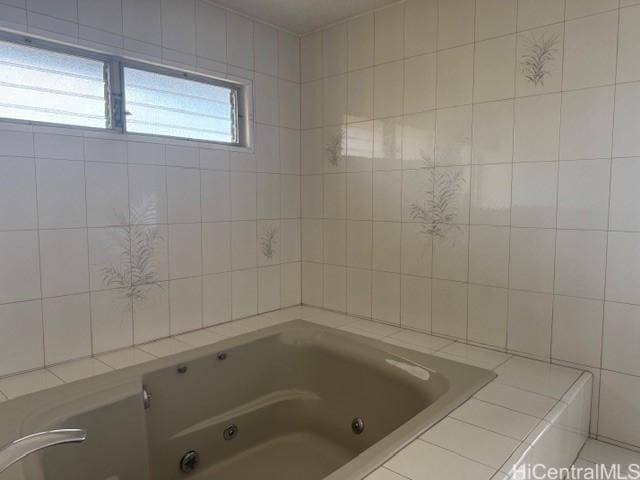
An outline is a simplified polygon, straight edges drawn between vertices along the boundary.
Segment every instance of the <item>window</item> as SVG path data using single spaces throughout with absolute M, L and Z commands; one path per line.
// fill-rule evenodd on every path
M 246 137 L 239 119 L 244 118 L 239 107 L 242 90 L 240 86 L 229 82 L 124 60 L 117 57 L 96 54 L 69 47 L 62 47 L 33 40 L 22 43 L 0 40 L 0 118 L 33 122 L 105 129 L 116 131 L 191 139 L 240 146 Z
M 237 99 L 236 90 L 227 86 L 217 85 L 133 68 L 125 67 L 123 71 L 124 75 L 124 88 L 126 127 L 128 132 L 152 134 L 188 138 L 233 144 L 237 143 Z
M 0 77 L 0 117 L 23 120 L 102 128 L 107 128 L 107 114 L 105 98 L 105 63 L 91 59 L 73 56 L 6 42 L 0 42 L 0 66 L 2 73 Z

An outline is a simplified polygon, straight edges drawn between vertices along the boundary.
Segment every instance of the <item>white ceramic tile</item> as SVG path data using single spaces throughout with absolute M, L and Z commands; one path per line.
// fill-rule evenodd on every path
M 556 221 L 558 163 L 521 163 L 513 166 L 512 200 L 511 211 L 511 222 L 513 226 L 528 227 L 555 227 Z
M 443 279 L 461 281 L 467 281 L 468 277 L 469 239 L 469 227 L 460 225 L 455 228 L 448 231 L 446 235 L 442 238 L 436 236 L 433 240 L 433 277 Z
M 618 8 L 618 1 L 614 0 L 567 0 L 566 5 L 566 18 L 574 18 L 593 14 Z
M 91 355 L 91 332 L 89 294 L 79 294 L 47 299 L 43 300 L 44 347 L 45 359 L 45 364 L 48 365 L 86 356 Z
M 640 108 L 640 83 L 632 83 L 620 85 L 616 87 L 616 92 L 615 113 L 613 138 L 614 136 L 613 153 L 614 156 L 624 156 L 637 155 L 640 150 L 640 144 L 638 141 L 638 130 L 637 119 Z
M 640 395 L 640 380 L 636 377 L 621 374 L 603 370 L 602 375 L 599 422 L 598 427 L 599 435 L 634 445 L 640 445 L 640 426 L 637 403 L 635 399 Z
M 171 280 L 169 284 L 170 313 L 171 323 L 171 333 L 174 334 L 192 330 L 202 327 L 202 283 L 200 278 L 186 278 L 188 279 Z
M 184 3 L 174 0 L 162 0 L 162 38 L 163 46 L 186 53 L 195 53 L 195 31 L 194 27 L 195 17 L 195 2 L 192 0 Z
M 356 122 L 371 119 L 373 116 L 373 68 L 367 68 L 348 73 L 348 87 L 347 96 L 348 100 L 347 111 L 347 120 L 350 122 Z
M 268 74 L 274 76 L 278 75 L 278 31 L 262 23 L 255 22 L 253 27 L 254 65 L 254 71 Z
M 559 230 L 557 234 L 555 278 L 555 293 L 558 294 L 592 298 L 597 299 L 604 299 L 604 293 L 607 241 L 606 232 L 591 231 Z
M 209 223 L 203 224 L 202 229 L 203 238 L 202 242 L 203 254 L 203 273 L 207 274 L 223 272 L 231 270 L 231 224 L 227 222 L 218 222 L 216 223 Z
M 472 110 L 469 105 L 460 107 L 438 110 L 436 124 L 436 165 L 465 165 L 471 163 L 471 138 Z
M 372 306 L 371 290 L 372 276 L 371 271 L 356 269 L 347 269 L 347 311 L 351 314 L 370 317 Z M 303 281 L 305 281 L 303 273 Z
M 437 9 L 437 0 L 410 0 L 405 3 L 404 37 L 405 55 L 407 57 L 419 54 L 436 51 L 437 35 L 437 24 L 438 20 Z
M 165 147 L 165 160 L 167 165 L 191 168 L 199 166 L 198 150 L 195 148 L 183 146 L 167 145 Z
M 38 368 L 44 366 L 42 311 L 41 301 L 33 301 L 14 303 L 0 306 L 0 360 L 0 371 L 1 375 Z M 8 397 L 12 397 L 11 392 L 1 388 Z
M 232 273 L 232 318 L 236 319 L 246 317 L 257 313 L 258 294 L 257 275 L 256 270 L 253 269 L 249 270 L 237 271 Z
M 513 144 L 514 106 L 512 100 L 493 102 L 474 105 L 473 110 L 473 163 L 511 163 L 513 152 Z
M 400 300 L 401 279 L 400 275 L 392 273 L 374 271 L 372 281 L 372 317 L 385 322 L 400 325 Z
M 562 83 L 563 53 L 564 24 L 555 24 L 532 30 L 526 31 L 519 34 L 517 39 L 516 68 L 516 96 L 540 94 L 560 91 Z
M 346 265 L 346 245 L 347 241 L 346 224 L 345 220 L 324 220 L 323 225 L 323 233 L 324 237 L 323 241 L 324 251 L 324 262 L 335 265 Z
M 146 285 L 143 289 L 143 297 L 139 299 L 134 300 L 133 311 L 133 327 L 134 343 L 145 342 L 168 336 L 170 334 L 169 305 L 169 283 L 165 281 L 159 283 Z
M 380 118 L 398 115 L 402 114 L 403 102 L 404 68 L 402 60 L 395 62 L 379 65 L 374 68 L 374 114 L 375 118 Z
M 471 103 L 473 86 L 473 62 L 474 50 L 473 46 L 465 46 L 437 52 L 437 104 L 439 108 L 450 106 L 466 104 Z
M 278 80 L 278 87 L 279 109 L 279 125 L 290 128 L 300 128 L 300 87 L 298 83 L 282 80 Z
M 234 172 L 230 174 L 231 202 L 231 215 L 233 220 L 252 220 L 257 218 L 257 178 L 255 173 Z
M 603 303 L 599 301 L 560 296 L 554 298 L 553 312 L 552 357 L 577 364 L 596 366 L 600 365 L 602 335 Z
M 516 41 L 516 35 L 510 35 L 505 37 L 479 42 L 475 46 L 474 81 L 473 99 L 478 102 L 510 98 L 514 96 L 514 60 Z
M 348 21 L 348 43 L 347 47 L 348 61 L 348 67 L 350 71 L 366 67 L 373 65 L 374 49 L 374 15 L 371 13 L 353 18 Z
M 257 219 L 274 219 L 280 217 L 281 187 L 279 174 L 257 174 Z
M 301 267 L 300 263 L 290 263 L 281 265 L 281 302 L 283 306 L 289 306 L 301 304 Z
M 126 165 L 98 163 L 87 163 L 85 168 L 86 180 L 87 223 L 91 227 L 96 227 L 128 223 L 129 217 L 128 192 L 128 174 Z
M 63 384 L 60 379 L 47 370 L 44 369 L 9 377 L 0 380 L 0 390 L 10 399 L 49 388 Z
M 126 291 L 121 290 L 110 290 L 91 293 L 91 316 L 92 338 L 92 350 L 94 354 L 100 353 L 133 345 L 133 333 L 131 301 L 126 296 Z
M 401 119 L 397 118 L 378 119 L 374 121 L 373 138 L 373 170 L 397 170 L 401 168 L 402 163 L 402 137 L 403 123 Z
M 128 166 L 129 184 L 129 194 L 130 216 L 131 222 L 138 223 L 145 223 L 154 224 L 167 222 L 167 192 L 166 173 L 165 168 L 160 166 L 134 165 Z
M 301 282 L 302 296 L 302 301 L 304 304 L 316 306 L 322 306 L 323 302 L 323 265 L 316 263 L 302 263 L 302 278 Z
M 618 33 L 618 11 L 612 11 L 606 13 L 587 17 L 567 22 L 565 27 L 564 50 L 563 90 L 591 87 L 613 83 L 616 72 L 616 53 Z
M 300 221 L 296 219 L 292 220 L 281 220 L 281 233 L 280 237 L 281 245 L 280 251 L 281 255 L 281 261 L 286 262 L 299 261 L 301 256 L 301 228 Z
M 498 376 L 497 382 L 555 398 L 559 400 L 579 376 L 579 372 L 575 370 L 547 363 L 519 358 L 514 357 L 496 369 Z
M 551 230 L 527 229 L 515 229 L 511 230 L 510 253 L 510 262 L 509 279 L 511 288 L 551 293 L 553 288 L 554 274 L 555 244 L 555 232 Z
M 325 308 L 341 311 L 346 311 L 346 268 L 341 266 L 325 265 L 323 273 L 323 303 Z
M 557 401 L 553 398 L 537 394 L 506 385 L 495 382 L 492 382 L 476 393 L 475 397 L 486 402 L 539 418 L 544 418 Z
M 403 328 L 408 328 L 426 331 L 431 331 L 431 290 L 430 279 L 406 275 L 402 275 L 401 282 L 401 324 Z
M 319 128 L 315 129 L 301 131 L 301 173 L 307 175 L 321 173 L 324 171 L 323 160 L 324 145 L 323 144 L 323 129 Z
M 211 222 L 231 219 L 231 215 L 229 174 L 225 172 L 213 172 L 201 171 L 201 196 L 202 218 L 203 222 Z
M 636 158 L 631 158 L 623 159 L 613 159 L 611 186 L 611 207 L 609 219 L 609 228 L 616 230 L 620 230 L 635 231 L 640 230 L 640 208 L 637 201 L 635 188 L 636 182 L 640 176 L 640 161 Z
M 299 38 L 283 31 L 278 31 L 278 67 L 279 77 L 298 82 L 300 81 L 300 42 Z
M 551 348 L 552 312 L 552 295 L 538 293 L 515 291 L 509 291 L 509 312 L 507 346 L 509 350 L 545 358 L 549 357 Z
M 256 166 L 257 171 L 262 172 L 279 173 L 281 168 L 279 160 L 279 129 L 274 126 L 262 124 L 256 124 L 255 129 Z
M 301 39 L 300 55 L 301 59 L 301 79 L 303 82 L 307 82 L 311 80 L 315 80 L 322 77 L 323 60 L 322 53 L 322 32 L 315 32 L 311 34 L 303 36 Z
M 45 0 L 28 0 L 26 7 L 30 10 L 52 16 L 57 18 L 66 19 L 72 21 L 77 21 L 78 8 L 77 4 L 77 0 L 62 0 L 58 5 L 54 6 Z M 24 2 L 22 2 L 22 7 L 25 7 Z
M 508 225 L 510 220 L 511 198 L 511 187 L 512 167 L 509 163 L 504 165 L 473 165 L 471 172 L 471 193 L 470 216 L 472 224 L 504 225 Z
M 127 154 L 129 163 L 148 164 L 161 165 L 165 164 L 165 152 L 162 145 L 158 144 L 143 142 L 127 142 Z
M 479 40 L 495 37 L 515 32 L 516 26 L 517 4 L 517 0 L 479 0 L 476 4 L 476 17 L 475 21 L 476 27 L 476 39 Z
M 436 478 L 473 478 L 478 480 L 491 478 L 494 470 L 435 445 L 420 441 L 415 441 L 401 451 L 385 464 L 390 470 L 400 473 L 403 477 L 415 479 L 426 478 L 431 474 Z
M 169 226 L 169 239 L 168 243 L 169 255 L 169 270 L 171 278 L 180 278 L 202 274 L 202 256 L 201 252 L 202 246 L 201 224 L 176 224 Z
M 252 23 L 249 19 L 231 13 L 227 13 L 227 54 L 228 62 L 232 65 L 248 69 L 252 69 L 254 64 L 253 40 Z
M 607 227 L 607 220 L 609 213 L 609 182 L 610 160 L 594 160 L 592 161 L 575 161 L 561 162 L 559 169 L 558 212 L 558 228 L 584 228 L 603 229 Z
M 560 136 L 560 159 L 567 159 L 606 158 L 611 153 L 611 128 L 613 116 L 613 87 L 602 87 L 563 93 L 562 104 L 562 120 Z
M 91 358 L 86 358 L 65 363 L 48 368 L 53 374 L 60 378 L 65 382 L 71 382 L 95 376 L 100 374 L 110 372 L 112 368 L 98 360 Z
M 474 346 L 464 344 L 459 342 L 455 342 L 441 349 L 436 353 L 457 358 L 466 363 L 479 366 L 482 368 L 494 369 L 509 359 L 510 355 L 503 353 L 497 352 Z
M 372 254 L 372 223 L 368 221 L 349 221 L 347 224 L 347 265 L 352 267 L 367 268 L 371 268 Z
M 41 296 L 39 259 L 38 250 L 38 235 L 36 231 L 0 232 L 0 263 L 3 267 L 0 271 L 0 303 L 5 303 L 38 298 Z
M 167 338 L 165 339 L 159 340 L 141 345 L 138 348 L 144 352 L 155 357 L 164 357 L 185 351 L 191 348 L 191 346 L 174 338 Z
M 36 161 L 38 201 L 38 215 L 40 228 L 62 228 L 86 226 L 87 222 L 86 215 L 85 186 L 85 165 L 80 162 L 44 160 L 40 159 Z
M 472 398 L 452 413 L 451 417 L 511 438 L 519 440 L 523 440 L 539 421 L 537 418 L 494 405 Z
M 281 288 L 280 267 L 278 265 L 274 266 L 261 268 L 258 271 L 258 312 L 265 312 L 274 310 L 280 308 L 281 294 Z
M 517 99 L 515 105 L 514 132 L 514 162 L 531 162 L 550 161 L 558 159 L 559 147 L 559 137 L 558 132 L 560 128 L 561 100 L 560 93 L 540 96 L 521 98 Z
M 346 174 L 339 173 L 341 174 L 329 174 L 324 176 L 324 189 L 323 193 L 324 205 L 324 217 L 329 218 L 345 218 L 346 212 L 346 198 L 347 194 L 346 179 Z
M 101 362 L 114 369 L 120 369 L 154 360 L 155 357 L 137 348 L 128 348 L 103 354 L 96 357 Z
M 373 472 L 364 479 L 366 480 L 401 480 L 405 478 L 385 468 L 379 468 Z
M 564 14 L 565 2 L 561 0 L 519 0 L 518 5 L 518 30 L 522 30 L 558 22 L 564 20 Z
M 407 114 L 429 110 L 435 108 L 436 92 L 436 54 L 428 54 L 406 59 L 404 65 L 404 113 Z
M 501 348 L 506 348 L 507 321 L 508 299 L 508 291 L 504 289 L 479 285 L 469 285 L 469 317 L 468 336 L 470 341 Z
M 373 177 L 373 198 L 372 211 L 374 220 L 385 221 L 400 221 L 401 217 L 401 200 L 402 172 L 398 171 L 390 172 L 374 172 Z
M 469 282 L 499 287 L 507 287 L 508 281 L 509 259 L 509 244 L 510 232 L 508 227 L 476 226 L 471 226 L 470 231 L 469 258 Z
M 256 267 L 257 261 L 257 226 L 255 222 L 249 221 L 243 221 L 241 222 L 232 222 L 231 231 L 231 266 L 234 270 L 239 269 Z
M 419 224 L 404 223 L 402 227 L 401 262 L 401 273 L 424 276 L 430 276 L 432 271 L 432 239 L 430 235 L 425 234 L 423 225 Z
M 273 125 L 277 125 L 279 120 L 278 85 L 278 80 L 274 77 L 267 75 L 256 73 L 253 86 L 254 90 L 254 104 L 256 121 L 267 124 Z
M 638 452 L 599 441 L 589 439 L 580 453 L 580 459 L 594 463 L 600 463 L 608 465 L 615 463 L 619 463 L 624 471 L 633 463 L 639 464 Z
M 435 111 L 431 111 L 412 115 L 407 115 L 403 117 L 403 125 L 402 132 L 403 136 L 402 149 L 403 168 L 420 168 L 434 165 L 435 152 L 435 127 L 436 115 Z
M 462 283 L 434 279 L 432 282 L 432 329 L 434 333 L 459 338 L 466 338 L 467 324 L 467 304 L 468 288 L 466 284 Z
M 279 142 L 280 164 L 281 173 L 288 174 L 300 174 L 301 168 L 301 141 L 299 131 L 291 129 L 280 129 Z
M 450 2 L 446 0 L 438 0 L 438 50 L 474 42 L 475 16 L 475 1 L 469 0 L 463 0 L 455 2 Z
M 204 1 L 200 0 L 196 2 L 196 55 L 220 62 L 226 62 L 227 58 L 227 42 L 226 15 L 225 11 L 210 4 Z
M 82 137 L 60 134 L 36 133 L 33 138 L 36 158 L 64 159 L 69 160 L 84 160 L 84 143 Z
M 50 297 L 88 291 L 89 287 L 89 280 L 87 234 L 86 229 L 66 229 L 62 230 L 44 230 L 39 232 L 40 248 L 40 259 L 43 296 Z
M 347 171 L 352 172 L 356 172 L 371 171 L 373 162 L 373 122 L 361 122 L 347 125 Z
M 302 84 L 301 91 L 301 125 L 303 129 L 307 129 L 322 126 L 323 98 L 323 81 L 314 81 L 312 82 Z
M 351 173 L 347 174 L 347 218 L 357 220 L 366 220 L 372 218 L 372 177 L 371 173 L 362 172 L 364 173 Z M 304 183 L 303 185 L 303 197 L 304 195 Z M 304 208 L 303 213 L 304 216 Z
M 635 53 L 639 45 L 640 39 L 638 35 L 638 26 L 640 22 L 640 7 L 637 6 L 620 10 L 620 16 L 618 46 L 617 71 L 616 81 L 621 82 L 626 82 L 640 79 L 640 64 Z
M 0 215 L 0 229 L 4 230 L 36 228 L 37 224 L 35 165 L 32 159 L 9 157 L 0 157 L 0 204 L 10 206 L 1 210 Z
M 637 344 L 640 333 L 640 322 L 638 321 L 640 310 L 639 306 L 607 302 L 605 305 L 603 350 L 602 367 L 608 369 L 638 376 L 640 372 L 639 352 L 637 348 Z
M 375 32 L 374 49 L 374 58 L 375 64 L 384 63 L 402 58 L 404 49 L 404 20 L 405 10 L 404 5 L 399 4 L 387 8 L 376 11 L 374 15 Z
M 516 440 L 489 431 L 452 418 L 446 418 L 420 437 L 425 441 L 455 452 L 467 458 L 495 468 L 500 468 L 505 461 L 518 444 Z
M 209 345 L 216 342 L 220 341 L 222 337 L 215 334 L 208 330 L 198 330 L 191 332 L 187 333 L 177 336 L 176 339 L 194 347 L 199 347 Z
M 640 304 L 640 293 L 636 287 L 640 281 L 640 234 L 632 233 L 614 232 L 610 232 L 608 237 L 607 256 L 606 283 L 606 299 L 612 301 L 616 301 L 636 304 Z
M 208 326 L 214 325 L 231 320 L 231 273 L 222 273 L 215 275 L 207 275 L 203 277 L 203 325 Z
M 323 220 L 302 220 L 301 229 L 301 247 L 302 259 L 306 261 L 323 262 Z

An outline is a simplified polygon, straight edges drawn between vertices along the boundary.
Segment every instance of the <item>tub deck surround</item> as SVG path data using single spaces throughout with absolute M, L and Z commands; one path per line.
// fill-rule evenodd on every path
M 493 370 L 498 377 L 480 390 L 470 399 L 431 428 L 427 429 L 365 478 L 371 480 L 510 479 L 520 464 L 544 462 L 549 465 L 568 467 L 573 463 L 587 438 L 590 414 L 591 374 L 580 371 L 455 342 L 450 340 L 336 313 L 303 306 L 284 309 L 153 342 L 137 347 L 112 352 L 48 368 L 0 379 L 0 399 L 4 396 L 10 399 L 67 382 L 97 375 L 103 372 L 140 364 L 266 327 L 299 318 L 322 325 L 374 338 L 398 346 Z

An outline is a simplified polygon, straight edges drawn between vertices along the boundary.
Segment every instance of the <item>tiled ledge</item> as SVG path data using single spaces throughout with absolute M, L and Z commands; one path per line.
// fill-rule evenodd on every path
M 483 479 L 509 479 L 518 464 L 543 462 L 549 465 L 569 467 L 575 460 L 588 435 L 590 410 L 591 374 L 572 369 L 468 345 L 371 321 L 309 307 L 300 306 L 280 310 L 124 349 L 0 379 L 0 401 L 58 385 L 141 363 L 212 343 L 264 327 L 298 318 L 371 337 L 393 344 L 493 370 L 498 374 L 498 378 L 479 391 L 475 396 L 403 449 L 366 479 L 373 480 Z

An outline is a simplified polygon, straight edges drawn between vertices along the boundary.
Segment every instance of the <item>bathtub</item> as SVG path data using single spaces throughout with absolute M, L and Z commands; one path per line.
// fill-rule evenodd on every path
M 236 480 L 338 480 L 363 478 L 397 451 L 474 394 L 496 376 L 493 372 L 410 350 L 343 331 L 295 320 L 158 360 L 25 396 L 0 404 L 0 446 L 34 432 L 65 428 L 85 428 L 88 438 L 82 443 L 53 446 L 31 455 L 0 474 L 0 480 L 211 480 L 215 479 Z

